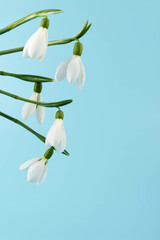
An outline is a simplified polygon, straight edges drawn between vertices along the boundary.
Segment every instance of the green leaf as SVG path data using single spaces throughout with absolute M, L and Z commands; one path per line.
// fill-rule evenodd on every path
M 88 20 L 87 20 L 80 32 L 70 38 L 59 40 L 50 41 L 48 42 L 48 46 L 63 44 L 66 44 L 76 40 L 80 38 L 88 31 L 90 27 L 88 29 Z M 90 25 L 91 27 L 91 24 Z
M 20 19 L 16 21 L 4 28 L 0 29 L 0 34 L 3 34 L 23 24 L 35 18 L 39 17 L 43 17 L 47 15 L 59 13 L 63 12 L 62 10 L 56 9 L 46 9 L 48 10 L 44 10 L 38 11 L 34 13 L 30 14 L 27 16 Z
M 32 82 L 53 82 L 54 80 L 54 79 L 41 76 L 36 75 L 20 74 L 11 73 L 2 71 L 0 71 L 0 75 L 4 76 L 8 76 L 15 77 L 22 80 Z
M 26 102 L 32 103 L 38 105 L 46 107 L 58 107 L 56 108 L 72 103 L 73 101 L 72 99 L 66 100 L 55 102 L 39 102 L 35 101 L 20 97 L 11 93 L 1 90 L 0 89 L 0 93 L 8 96 L 12 98 Z

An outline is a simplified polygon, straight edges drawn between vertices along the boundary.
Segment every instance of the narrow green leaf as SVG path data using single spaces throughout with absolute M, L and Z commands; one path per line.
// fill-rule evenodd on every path
M 46 107 L 59 107 L 72 103 L 73 101 L 72 99 L 60 101 L 58 102 L 39 102 L 35 101 L 20 97 L 11 93 L 1 90 L 0 89 L 0 93 L 8 96 L 12 98 L 26 102 L 32 103 L 38 105 Z
M 50 41 L 48 42 L 48 46 L 63 44 L 66 44 L 76 40 L 77 39 L 81 38 L 88 30 L 86 31 L 88 23 L 88 20 L 87 20 L 80 32 L 70 38 L 59 40 Z
M 19 125 L 24 128 L 30 132 L 38 138 L 44 143 L 45 143 L 45 137 L 38 133 L 28 126 L 22 122 L 15 118 L 11 117 L 11 116 L 6 114 L 2 112 L 0 112 L 0 116 L 1 116 Z M 65 155 L 67 156 L 71 155 L 65 150 L 63 150 L 65 151 L 61 153 Z M 54 150 L 56 150 L 55 147 Z
M 36 75 L 20 74 L 11 73 L 2 71 L 0 71 L 0 75 L 4 76 L 8 76 L 15 77 L 22 80 L 32 82 L 52 82 L 55 80 L 53 79 L 41 76 Z
M 91 22 L 83 31 L 79 36 L 79 38 L 83 36 L 90 28 L 92 24 Z M 82 36 L 82 34 L 83 34 L 83 35 Z
M 59 13 L 63 12 L 62 10 L 54 9 L 46 9 L 48 10 L 44 10 L 38 11 L 34 13 L 30 14 L 27 16 L 20 19 L 16 21 L 4 28 L 0 29 L 0 34 L 3 34 L 23 24 L 35 18 L 39 17 L 43 17 L 47 15 Z

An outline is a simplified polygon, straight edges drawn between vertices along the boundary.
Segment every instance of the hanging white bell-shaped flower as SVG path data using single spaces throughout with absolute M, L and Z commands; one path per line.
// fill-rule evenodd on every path
M 36 58 L 39 62 L 43 59 L 47 49 L 48 43 L 48 32 L 49 22 L 48 18 L 43 18 L 45 19 L 42 19 L 40 27 L 28 40 L 24 47 L 23 52 L 23 56 L 26 57 Z
M 27 179 L 28 182 L 35 182 L 39 185 L 42 184 L 47 174 L 48 168 L 48 159 L 52 156 L 53 152 L 53 148 L 51 148 L 47 150 L 43 157 L 39 158 L 35 158 L 28 161 L 22 164 L 19 168 L 19 170 L 28 170 Z
M 46 137 L 46 139 L 45 143 L 46 147 L 48 147 L 53 146 L 57 151 L 62 152 L 65 150 L 66 142 L 66 136 L 63 121 L 64 115 L 62 111 L 60 110 L 58 111 L 57 112 L 55 118 L 57 119 L 55 120 Z
M 60 81 L 66 78 L 67 77 L 69 83 L 71 84 L 74 82 L 76 82 L 77 86 L 81 89 L 83 88 L 85 81 L 85 71 L 84 66 L 81 60 L 81 55 L 83 50 L 83 46 L 82 43 L 78 42 L 76 42 L 74 46 L 73 52 L 73 56 L 71 58 L 64 61 L 59 65 L 56 71 L 55 77 L 56 81 Z
M 35 111 L 36 113 L 36 118 L 39 124 L 42 124 L 44 120 L 44 107 L 42 106 L 27 102 L 26 102 L 23 107 L 22 112 L 22 118 L 24 121 L 30 117 Z M 42 99 L 41 93 L 42 87 L 42 83 L 37 83 L 39 82 L 35 83 L 34 87 L 34 91 L 32 95 L 29 99 L 35 101 L 40 102 L 44 101 Z

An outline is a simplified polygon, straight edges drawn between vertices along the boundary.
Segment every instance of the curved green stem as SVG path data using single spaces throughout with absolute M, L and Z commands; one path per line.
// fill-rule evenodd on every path
M 0 71 L 0 75 L 4 76 L 8 76 L 17 78 L 25 81 L 34 82 L 53 82 L 54 80 L 54 79 L 41 76 L 36 75 L 22 74 L 9 73 L 9 72 Z
M 72 37 L 60 40 L 49 41 L 48 44 L 48 46 L 57 45 L 71 43 L 69 42 L 75 41 L 85 35 L 85 34 L 89 29 L 91 27 L 92 23 L 91 22 L 88 26 L 88 19 L 85 24 L 81 30 L 80 32 L 73 36 Z M 0 55 L 2 55 L 18 52 L 23 51 L 23 48 L 25 47 L 19 47 L 17 48 L 16 48 L 0 51 Z
M 0 116 L 1 116 L 19 125 L 24 128 L 30 132 L 38 138 L 43 142 L 45 143 L 45 137 L 38 133 L 28 126 L 22 122 L 15 118 L 11 117 L 11 116 L 6 114 L 2 112 L 0 112 Z M 70 155 L 65 149 L 63 153 L 62 151 L 63 154 L 68 156 Z M 55 151 L 55 148 L 54 149 Z
M 46 15 L 59 13 L 63 12 L 62 10 L 54 9 L 46 9 L 48 10 L 43 10 L 30 14 L 27 16 L 20 19 L 16 21 L 4 28 L 0 29 L 0 35 L 5 33 L 25 23 L 35 18 L 40 17 L 46 17 Z
M 8 96 L 12 98 L 26 102 L 32 103 L 38 105 L 46 107 L 58 107 L 66 105 L 71 103 L 74 101 L 71 99 L 57 102 L 41 102 L 35 101 L 20 97 L 20 96 L 15 95 L 11 93 L 5 92 L 7 91 L 0 90 L 0 93 Z

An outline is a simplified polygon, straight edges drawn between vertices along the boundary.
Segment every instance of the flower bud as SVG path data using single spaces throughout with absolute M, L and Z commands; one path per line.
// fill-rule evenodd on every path
M 58 119 L 62 119 L 62 121 L 64 117 L 64 113 L 59 109 L 56 113 L 55 118 Z
M 74 55 L 78 55 L 81 56 L 82 54 L 83 48 L 83 44 L 79 42 L 76 42 L 74 46 L 73 53 Z
M 53 154 L 53 147 L 50 148 L 45 152 L 44 156 L 46 159 L 50 159 Z
M 42 89 L 42 83 L 40 82 L 36 82 L 34 85 L 34 92 L 39 93 L 41 93 Z
M 43 18 L 41 22 L 40 27 L 42 27 L 48 29 L 49 27 L 49 19 L 47 18 Z

